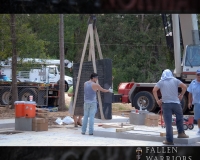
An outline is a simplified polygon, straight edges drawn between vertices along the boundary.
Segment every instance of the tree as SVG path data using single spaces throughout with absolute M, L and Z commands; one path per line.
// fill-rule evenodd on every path
M 18 97 L 17 82 L 16 72 L 17 60 L 17 56 L 16 45 L 17 41 L 16 38 L 15 23 L 15 14 L 11 14 L 10 17 L 10 24 L 11 34 L 12 50 L 12 108 L 14 108 L 14 103 L 17 99 L 18 101 Z
M 64 27 L 63 14 L 60 14 L 59 19 L 60 19 L 59 28 L 59 39 L 60 55 L 60 73 L 59 88 L 60 92 L 59 103 L 59 110 L 63 110 L 65 106 L 65 85 L 64 76 L 65 72 L 64 63 Z

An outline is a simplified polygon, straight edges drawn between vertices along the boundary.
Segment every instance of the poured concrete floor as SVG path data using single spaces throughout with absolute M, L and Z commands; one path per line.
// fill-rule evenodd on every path
M 114 128 L 104 128 L 100 127 L 96 128 L 94 132 L 94 136 L 101 137 L 105 137 L 122 139 L 126 139 L 133 140 L 138 139 L 136 140 L 150 141 L 163 143 L 161 142 L 166 139 L 164 138 L 166 137 L 161 137 L 160 134 L 160 132 L 165 132 L 165 128 L 157 127 L 138 126 L 134 126 L 134 130 L 123 132 L 116 132 L 116 129 Z M 189 138 L 177 138 L 177 134 L 175 135 L 174 136 L 174 143 L 179 144 L 187 145 L 190 144 L 194 144 L 198 142 L 200 142 L 200 136 L 197 136 L 196 133 L 197 128 L 196 127 L 194 128 L 196 129 L 184 131 L 189 135 Z
M 75 128 L 71 125 L 58 125 L 50 127 L 48 131 L 37 132 L 33 131 L 22 131 L 22 133 L 11 133 L 14 131 L 14 127 L 7 127 L 2 128 L 1 126 L 5 125 L 6 123 L 14 126 L 14 119 L 0 120 L 0 141 L 0 146 L 166 146 L 161 143 L 166 137 L 159 137 L 160 131 L 166 131 L 160 127 L 147 127 L 135 126 L 135 130 L 126 132 L 116 133 L 114 128 L 109 128 L 105 129 L 101 127 L 98 127 L 98 124 L 105 123 L 129 122 L 127 117 L 114 116 L 112 120 L 95 120 L 95 127 L 94 125 L 95 130 L 93 136 L 89 136 L 87 132 L 86 135 L 81 135 L 81 127 Z M 174 142 L 176 146 L 200 146 L 200 136 L 196 136 L 197 126 L 192 130 L 187 130 L 186 133 L 191 137 L 188 139 L 177 139 L 176 137 L 177 135 L 174 136 Z M 1 133 L 4 132 L 4 134 Z

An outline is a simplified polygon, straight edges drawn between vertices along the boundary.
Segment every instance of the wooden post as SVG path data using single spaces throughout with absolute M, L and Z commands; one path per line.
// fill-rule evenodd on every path
M 91 55 L 92 57 L 91 50 L 91 44 L 90 42 L 89 48 L 89 52 L 88 61 L 91 61 Z
M 90 43 L 91 47 L 91 51 L 93 66 L 94 72 L 97 73 L 96 63 L 95 58 L 94 43 L 94 35 L 93 28 L 92 24 L 89 25 L 90 31 L 90 41 L 91 45 Z M 102 102 L 100 92 L 99 90 L 97 93 L 99 105 L 100 111 L 101 119 L 105 119 L 103 112 Z M 97 83 L 98 85 L 98 80 Z
M 74 98 L 73 109 L 72 112 L 74 116 L 75 105 L 76 106 L 77 97 L 79 86 L 80 80 L 82 69 L 82 67 L 85 55 L 87 45 L 89 37 L 89 26 L 87 32 L 86 36 L 83 50 L 81 59 L 79 69 L 77 80 L 75 93 Z
M 103 59 L 103 57 L 101 49 L 98 35 L 96 25 L 94 28 L 94 32 L 97 45 L 97 47 L 100 59 Z
M 95 73 L 97 73 L 96 63 L 95 54 L 94 38 L 94 34 L 93 25 L 91 24 L 89 24 L 84 45 L 84 49 L 83 50 L 80 64 L 79 69 L 77 80 L 75 93 L 74 97 L 73 110 L 73 116 L 74 114 L 76 104 L 78 91 L 79 87 L 81 74 L 82 70 L 82 67 L 85 55 L 87 45 L 89 37 L 90 35 L 90 39 L 89 52 L 88 61 L 91 61 L 92 58 L 93 68 Z M 100 111 L 101 119 L 105 119 L 103 112 L 102 102 L 100 92 L 99 90 L 97 93 L 99 105 Z M 98 50 L 100 59 L 104 59 L 103 58 L 101 50 L 98 36 L 97 31 L 95 28 L 95 36 L 97 43 Z M 98 85 L 98 80 L 97 83 Z

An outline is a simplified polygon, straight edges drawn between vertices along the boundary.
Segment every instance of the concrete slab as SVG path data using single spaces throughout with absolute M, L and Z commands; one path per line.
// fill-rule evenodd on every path
M 157 142 L 161 142 L 166 139 L 165 138 L 160 136 L 160 132 L 165 132 L 165 129 L 160 127 L 149 127 L 135 126 L 134 129 L 135 130 L 123 132 L 116 132 L 116 129 L 114 128 L 108 128 L 96 127 L 94 131 L 94 136 L 100 137 L 115 138 L 122 139 L 137 140 L 150 141 Z M 200 142 L 200 136 L 197 136 L 195 131 L 190 131 L 189 135 L 189 138 L 177 138 L 177 135 L 174 135 L 174 143 L 181 144 L 193 144 L 197 142 Z
M 49 126 L 49 130 L 44 132 L 26 131 L 22 131 L 22 133 L 16 134 L 4 135 L 6 134 L 0 134 L 0 142 L 1 140 L 0 146 L 165 146 L 162 142 L 166 137 L 160 137 L 160 131 L 165 131 L 165 129 L 158 127 L 143 127 L 135 125 L 136 130 L 137 128 L 137 133 L 132 133 L 132 131 L 124 132 L 116 134 L 114 132 L 110 132 L 105 133 L 105 129 L 101 127 L 98 127 L 98 124 L 105 123 L 115 123 L 115 121 L 120 122 L 118 121 L 124 122 L 128 122 L 128 117 L 114 116 L 112 120 L 104 120 L 104 121 L 97 119 L 94 126 L 94 136 L 88 135 L 88 129 L 85 136 L 81 134 L 81 127 L 75 128 L 73 124 L 69 125 L 61 125 Z M 195 125 L 193 130 L 186 130 L 186 134 L 187 134 L 193 139 L 183 139 L 181 143 L 176 140 L 177 135 L 174 136 L 174 141 L 176 146 L 200 146 L 200 141 L 198 136 L 195 135 L 199 128 Z M 14 119 L 3 119 L 5 120 L 0 120 L 0 124 L 11 123 L 15 123 Z M 15 131 L 15 127 L 0 129 L 0 132 Z M 152 139 L 157 136 L 161 139 L 158 141 Z M 108 131 L 113 128 L 107 128 Z M 142 136 L 145 135 L 146 139 Z M 145 129 L 148 128 L 148 131 Z M 110 134 L 110 137 L 107 135 Z M 100 133 L 101 130 L 101 135 Z
M 15 126 L 15 119 L 1 119 L 0 122 L 0 129 L 5 128 L 14 128 Z

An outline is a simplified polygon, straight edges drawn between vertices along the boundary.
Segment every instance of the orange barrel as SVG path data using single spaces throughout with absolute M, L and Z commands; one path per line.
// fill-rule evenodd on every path
M 24 103 L 26 102 L 22 101 L 16 101 L 14 102 L 15 110 L 15 117 L 25 117 L 24 108 Z
M 25 105 L 24 109 L 25 117 L 30 118 L 34 118 L 36 114 L 36 103 L 33 101 L 25 101 L 24 105 Z

